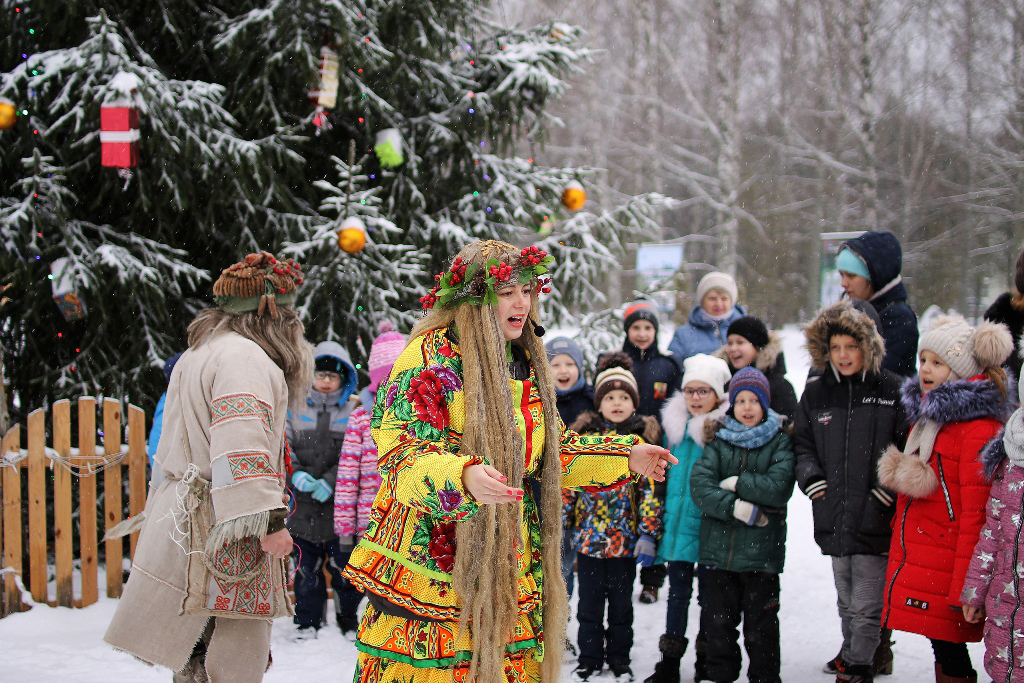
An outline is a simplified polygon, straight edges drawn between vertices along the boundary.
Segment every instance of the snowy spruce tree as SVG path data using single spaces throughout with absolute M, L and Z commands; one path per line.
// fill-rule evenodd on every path
M 291 255 L 304 263 L 307 277 L 298 302 L 311 341 L 338 339 L 359 359 L 365 357 L 377 323 L 388 318 L 408 330 L 431 280 L 470 239 L 491 238 L 537 244 L 555 254 L 554 293 L 545 303 L 548 315 L 564 321 L 572 310 L 604 306 L 597 284 L 617 260 L 623 241 L 657 232 L 652 216 L 659 197 L 641 195 L 618 204 L 592 197 L 585 209 L 571 215 L 559 203 L 564 185 L 575 178 L 587 185 L 593 169 L 548 167 L 543 164 L 543 135 L 554 122 L 544 107 L 568 88 L 566 80 L 588 58 L 575 27 L 554 23 L 527 29 L 507 26 L 482 3 L 469 0 L 218 0 L 197 4 L 167 0 L 52 3 L 45 0 L 0 0 L 0 97 L 14 103 L 19 121 L 0 133 L 0 274 L 13 286 L 0 323 L 8 379 L 21 410 L 86 392 L 127 398 L 149 408 L 162 390 L 161 360 L 184 347 L 185 328 L 195 312 L 210 302 L 209 285 L 221 268 L 256 248 Z M 139 113 L 138 165 L 127 172 L 101 166 L 100 111 L 103 104 L 128 100 Z M 323 89 L 320 73 L 325 48 L 337 56 L 337 100 L 318 109 L 309 92 Z M 338 247 L 337 232 L 343 220 L 359 216 L 369 230 L 366 248 L 350 255 Z M 85 304 L 85 314 L 66 320 L 52 297 L 55 282 L 70 288 Z M 402 163 L 384 164 L 373 148 L 384 129 L 394 129 L 401 142 Z

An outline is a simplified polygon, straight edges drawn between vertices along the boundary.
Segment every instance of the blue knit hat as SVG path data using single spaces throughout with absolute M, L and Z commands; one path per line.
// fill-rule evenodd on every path
M 770 386 L 767 378 L 762 372 L 751 366 L 747 366 L 738 371 L 732 378 L 729 385 L 729 398 L 730 404 L 735 405 L 737 394 L 745 390 L 753 392 L 757 397 L 766 414 L 770 406 Z
M 561 354 L 567 355 L 575 362 L 582 378 L 583 373 L 584 357 L 583 351 L 579 344 L 571 338 L 563 336 L 559 336 L 546 343 L 545 348 L 549 362 L 555 356 Z

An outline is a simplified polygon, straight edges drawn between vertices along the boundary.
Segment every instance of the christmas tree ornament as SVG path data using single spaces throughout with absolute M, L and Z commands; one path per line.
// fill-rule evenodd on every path
M 66 321 L 82 320 L 87 314 L 85 303 L 74 289 L 74 280 L 66 257 L 62 257 L 53 261 L 50 266 L 51 275 L 50 276 L 53 299 Z
M 7 130 L 13 128 L 17 121 L 17 110 L 13 102 L 5 98 L 0 98 L 0 130 Z
M 548 235 L 554 230 L 554 224 L 547 215 L 536 225 L 536 230 L 537 234 L 543 237 Z
M 137 167 L 138 163 L 139 122 L 138 109 L 130 99 L 123 98 L 101 105 L 101 127 L 100 138 L 102 150 L 101 166 L 125 169 Z
M 566 185 L 563 191 L 561 199 L 563 205 L 570 211 L 575 212 L 579 210 L 583 207 L 586 200 L 586 194 L 582 184 L 577 181 L 573 180 Z
M 326 109 L 332 109 L 336 107 L 339 84 L 339 65 L 337 53 L 325 46 L 321 48 L 321 64 L 319 72 L 319 88 L 311 92 L 311 97 L 315 97 L 315 104 Z
M 359 252 L 365 247 L 367 236 L 365 225 L 358 217 L 350 217 L 341 222 L 338 233 L 338 243 L 340 248 L 347 253 L 352 254 Z
M 311 122 L 318 128 L 318 132 L 331 129 L 331 125 L 326 111 L 336 107 L 339 87 L 339 65 L 337 53 L 325 46 L 321 48 L 321 62 L 317 87 L 309 92 L 311 102 L 317 106 Z
M 374 150 L 381 164 L 385 168 L 393 168 L 399 166 L 404 162 L 404 158 L 402 154 L 403 148 L 402 136 L 398 130 L 394 128 L 388 128 L 377 132 Z

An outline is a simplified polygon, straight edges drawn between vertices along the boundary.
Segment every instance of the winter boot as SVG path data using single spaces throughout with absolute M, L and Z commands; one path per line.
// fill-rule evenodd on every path
M 653 675 L 645 679 L 643 683 L 680 683 L 680 664 L 688 643 L 687 638 L 664 634 L 659 638 L 659 649 L 662 654 L 662 658 L 656 665 Z
M 892 629 L 882 628 L 879 645 L 875 652 L 874 661 L 874 675 L 891 675 L 893 672 L 894 657 L 892 647 L 894 643 L 891 639 L 892 633 Z
M 822 669 L 823 673 L 835 675 L 843 673 L 845 670 L 847 665 L 840 652 L 833 658 L 825 663 Z
M 835 683 L 873 683 L 873 664 L 853 665 L 847 664 L 844 671 L 836 676 Z
M 205 667 L 205 651 L 200 655 L 193 655 L 182 671 L 173 673 L 172 683 L 209 683 L 209 679 Z
M 977 683 L 977 673 L 973 672 L 970 676 L 964 677 L 955 677 L 944 674 L 939 664 L 936 662 L 934 666 L 936 683 Z
M 656 586 L 644 585 L 639 596 L 639 601 L 644 604 L 652 604 L 656 602 L 658 598 L 658 589 Z
M 706 638 L 703 631 L 698 631 L 695 641 L 695 656 L 696 654 L 694 679 L 695 683 L 699 683 L 710 680 L 706 670 L 706 657 L 707 647 Z

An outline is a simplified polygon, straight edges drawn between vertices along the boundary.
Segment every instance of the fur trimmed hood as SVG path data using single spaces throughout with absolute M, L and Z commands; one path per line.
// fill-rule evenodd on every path
M 1014 409 L 1015 398 L 1012 388 L 1015 384 L 1013 377 L 1008 379 L 1007 396 L 1003 395 L 999 387 L 990 380 L 972 380 L 966 379 L 947 381 L 924 396 L 920 390 L 919 379 L 916 375 L 904 382 L 901 388 L 901 399 L 909 424 L 916 424 L 920 418 L 924 417 L 942 425 L 949 423 L 985 418 L 992 418 L 1005 422 Z
M 761 372 L 766 374 L 773 369 L 781 362 L 782 366 L 781 371 L 785 373 L 785 363 L 783 354 L 783 339 L 777 332 L 773 331 L 769 333 L 769 343 L 763 348 L 759 350 L 752 365 Z M 711 355 L 724 360 L 729 364 L 729 359 L 727 353 L 728 346 L 726 345 L 721 347 Z
M 824 372 L 830 367 L 829 352 L 830 337 L 835 334 L 846 334 L 856 339 L 864 355 L 865 369 L 874 374 L 880 373 L 885 355 L 885 343 L 880 333 L 868 315 L 861 312 L 848 300 L 842 300 L 820 310 L 816 318 L 804 328 L 807 349 L 810 355 L 812 368 L 818 372 Z
M 706 444 L 705 438 L 705 424 L 709 422 L 717 422 L 723 418 L 729 406 L 728 401 L 724 400 L 718 407 L 703 415 L 694 416 L 690 414 L 682 391 L 677 391 L 664 405 L 661 412 L 663 429 L 670 448 L 682 442 L 688 432 L 693 441 L 702 447 Z
M 599 432 L 614 428 L 619 434 L 635 434 L 641 436 L 647 443 L 659 445 L 661 437 L 661 429 L 656 418 L 652 416 L 644 416 L 636 413 L 621 423 L 613 424 L 604 419 L 598 412 L 588 411 L 579 415 L 570 428 L 580 434 Z

